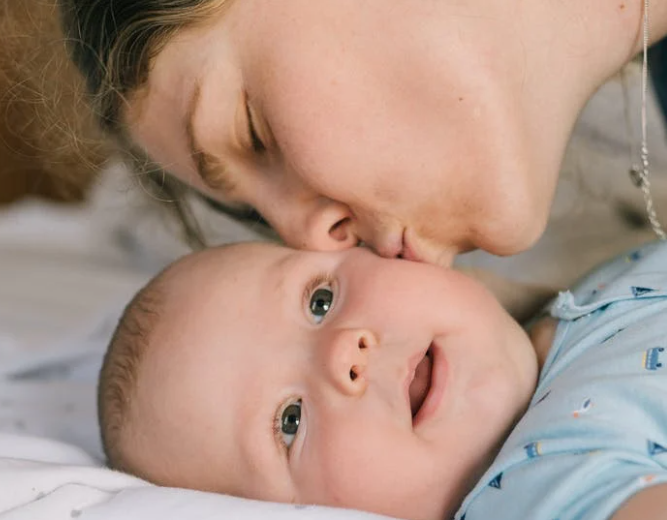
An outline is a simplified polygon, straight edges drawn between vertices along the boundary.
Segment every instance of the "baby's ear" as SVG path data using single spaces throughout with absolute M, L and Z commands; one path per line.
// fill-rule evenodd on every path
M 551 299 L 556 296 L 559 288 L 542 285 L 529 284 L 515 281 L 498 275 L 487 270 L 469 267 L 457 267 L 456 269 L 475 279 L 484 285 L 498 300 L 513 318 L 522 323 L 534 316 Z

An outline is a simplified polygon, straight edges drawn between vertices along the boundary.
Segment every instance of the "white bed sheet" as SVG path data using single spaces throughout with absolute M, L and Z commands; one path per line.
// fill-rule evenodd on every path
M 73 209 L 29 201 L 0 212 L 0 519 L 34 520 L 84 518 L 105 520 L 128 519 L 225 518 L 279 520 L 283 518 L 360 520 L 371 516 L 342 510 L 268 504 L 185 490 L 163 489 L 100 467 L 102 458 L 96 422 L 95 397 L 96 377 L 104 349 L 123 306 L 135 291 L 167 263 L 188 251 L 173 235 L 152 205 L 148 205 L 119 167 L 111 167 L 89 203 Z M 478 253 L 464 256 L 459 263 L 490 269 L 520 281 L 566 285 L 581 272 L 611 254 L 651 238 L 649 231 L 633 232 L 611 212 L 606 200 L 619 197 L 641 208 L 641 200 L 626 179 L 627 162 L 619 85 L 611 83 L 594 99 L 577 128 L 578 139 L 571 147 L 564 168 L 571 173 L 561 181 L 554 211 L 555 219 L 536 248 L 509 260 Z M 200 208 L 208 234 L 214 243 L 258 238 L 241 227 L 220 217 L 214 217 Z M 659 211 L 667 200 L 667 153 L 663 145 L 653 153 L 654 182 Z M 662 129 L 653 110 L 650 135 L 662 137 Z
M 71 445 L 52 440 L 0 433 L 0 519 L 5 520 L 69 520 L 79 518 L 89 520 L 121 519 L 126 520 L 183 520 L 236 519 L 259 520 L 313 519 L 322 520 L 372 520 L 384 517 L 349 510 L 259 502 L 222 495 L 179 489 L 157 487 L 135 478 L 100 467 L 97 461 L 81 450 Z
M 28 201 L 0 211 L 0 431 L 46 436 L 80 446 L 97 459 L 102 458 L 96 423 L 95 398 L 96 379 L 103 353 L 122 309 L 134 293 L 165 265 L 189 250 L 166 225 L 163 212 L 157 203 L 148 200 L 120 166 L 116 165 L 107 170 L 88 203 L 74 207 Z M 257 238 L 244 228 L 226 219 L 206 214 L 205 223 L 212 227 L 207 235 L 216 243 Z

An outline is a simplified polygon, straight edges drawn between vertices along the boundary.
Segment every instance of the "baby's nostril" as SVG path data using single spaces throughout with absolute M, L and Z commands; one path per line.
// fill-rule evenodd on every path
M 366 341 L 364 337 L 360 337 L 358 343 L 358 348 L 361 349 L 365 349 L 367 348 Z
M 349 376 L 350 374 L 350 379 L 353 381 L 355 381 L 357 378 L 358 377 L 356 372 L 354 366 L 351 370 L 350 368 Z

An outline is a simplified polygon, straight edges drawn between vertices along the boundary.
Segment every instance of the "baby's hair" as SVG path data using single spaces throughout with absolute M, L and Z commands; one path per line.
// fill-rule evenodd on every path
M 163 275 L 158 275 L 135 295 L 123 312 L 104 357 L 98 384 L 98 417 L 103 448 L 108 467 L 132 473 L 132 468 L 128 466 L 122 447 L 124 438 L 128 433 L 131 411 L 136 393 L 139 367 L 149 345 L 154 331 L 161 316 L 161 310 L 166 298 L 161 281 Z

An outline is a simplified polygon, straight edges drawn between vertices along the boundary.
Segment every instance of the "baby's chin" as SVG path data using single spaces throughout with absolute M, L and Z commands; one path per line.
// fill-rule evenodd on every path
M 448 493 L 443 489 L 433 492 L 430 497 L 423 501 L 422 507 L 417 508 L 411 512 L 384 512 L 385 515 L 412 520 L 440 520 L 453 519 L 467 495 L 472 491 L 476 484 L 492 461 L 490 459 L 487 463 L 481 464 L 468 474 L 460 477 L 456 485 L 450 488 Z

